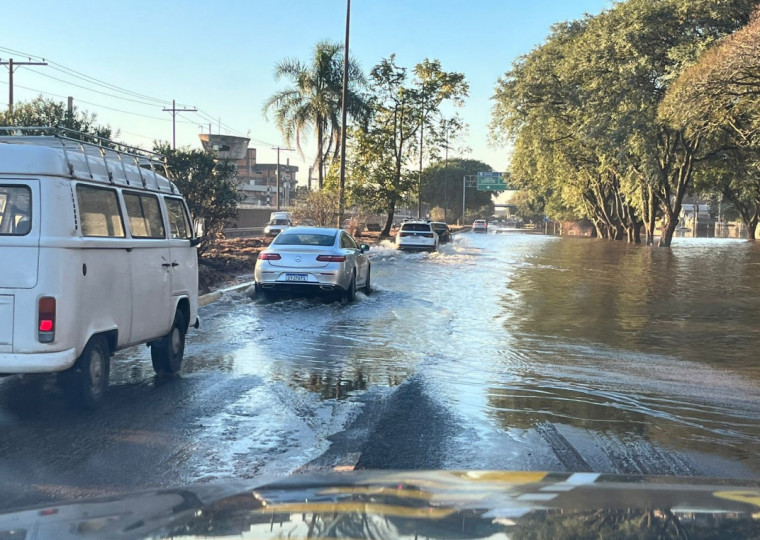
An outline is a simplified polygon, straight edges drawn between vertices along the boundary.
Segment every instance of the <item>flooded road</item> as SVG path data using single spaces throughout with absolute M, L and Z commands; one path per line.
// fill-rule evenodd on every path
M 87 414 L 67 409 L 51 380 L 24 384 L 12 378 L 0 382 L 0 499 L 2 507 L 233 477 L 239 478 L 341 468 L 564 470 L 729 477 L 760 477 L 760 292 L 760 248 L 739 241 L 679 240 L 670 251 L 584 239 L 562 239 L 533 235 L 463 235 L 434 254 L 400 254 L 387 244 L 371 249 L 373 293 L 350 304 L 309 299 L 284 299 L 265 304 L 234 293 L 201 310 L 202 329 L 189 333 L 182 376 L 166 381 L 154 378 L 147 348 L 119 352 L 113 363 L 108 403 L 103 409 Z

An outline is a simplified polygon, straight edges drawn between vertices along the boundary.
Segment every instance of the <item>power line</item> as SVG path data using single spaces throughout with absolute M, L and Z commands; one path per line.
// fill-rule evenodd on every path
M 153 106 L 157 104 L 166 105 L 169 101 L 121 87 L 101 80 L 42 57 L 6 47 L 0 45 L 0 51 L 27 57 L 29 60 L 38 59 L 40 64 L 48 65 L 53 69 L 68 76 L 105 89 L 122 94 L 127 97 L 117 95 L 60 78 L 51 75 L 35 72 L 47 78 L 107 97 L 118 99 L 147 106 Z M 263 145 L 273 146 L 274 143 L 253 138 L 215 117 L 203 110 L 194 110 L 188 109 L 187 112 L 194 112 L 206 123 L 210 122 L 230 133 L 248 137 L 253 141 Z M 153 116 L 132 112 L 78 99 L 77 101 L 113 111 L 156 120 L 164 120 Z M 28 87 L 17 85 L 18 88 L 22 88 L 50 96 L 66 97 Z M 172 109 L 177 109 L 176 101 L 173 101 Z M 199 122 L 184 122 L 180 123 L 197 124 Z
M 156 104 L 148 102 L 120 96 L 113 94 L 108 93 L 83 86 L 73 82 L 62 79 L 46 74 L 42 73 L 38 73 L 38 74 L 48 78 L 54 80 L 79 88 L 95 93 L 105 96 L 114 98 L 153 107 Z M 165 104 L 168 102 L 158 102 L 161 104 Z
M 158 117 L 115 108 L 97 103 L 88 101 L 87 100 L 77 99 L 77 102 L 86 104 L 130 115 L 166 122 L 170 121 L 168 118 Z M 36 92 L 42 95 L 63 99 L 67 99 L 68 96 L 57 94 L 42 90 L 21 85 L 14 85 L 18 88 Z M 8 85 L 5 81 L 0 81 L 0 84 Z
M 75 70 L 53 61 L 47 60 L 52 69 L 68 74 L 72 76 L 100 86 L 126 94 L 163 104 L 168 103 L 169 99 L 161 99 L 136 92 L 100 80 Z M 46 61 L 44 58 L 19 51 L 0 46 L 0 51 L 4 51 L 13 54 L 18 54 L 30 58 L 37 58 L 42 61 Z

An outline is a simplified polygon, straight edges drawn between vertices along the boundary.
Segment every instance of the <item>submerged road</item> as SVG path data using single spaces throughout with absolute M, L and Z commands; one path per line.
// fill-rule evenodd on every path
M 167 381 L 155 378 L 146 347 L 119 352 L 113 360 L 109 396 L 103 409 L 85 413 L 67 408 L 51 377 L 24 382 L 12 377 L 0 382 L 0 508 L 217 480 L 351 468 L 565 470 L 743 478 L 760 476 L 760 368 L 754 357 L 760 343 L 760 249 L 743 242 L 679 240 L 671 251 L 582 239 L 562 239 L 530 235 L 461 235 L 436 254 L 400 254 L 389 245 L 371 249 L 373 293 L 350 304 L 309 299 L 284 299 L 264 304 L 233 293 L 202 310 L 203 328 L 189 333 L 182 375 Z

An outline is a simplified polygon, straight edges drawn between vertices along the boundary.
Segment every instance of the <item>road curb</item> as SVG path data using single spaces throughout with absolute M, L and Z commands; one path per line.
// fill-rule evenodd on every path
M 202 307 L 217 301 L 222 297 L 224 293 L 237 291 L 249 288 L 250 286 L 254 285 L 255 281 L 251 281 L 220 289 L 200 296 L 198 297 L 198 306 Z

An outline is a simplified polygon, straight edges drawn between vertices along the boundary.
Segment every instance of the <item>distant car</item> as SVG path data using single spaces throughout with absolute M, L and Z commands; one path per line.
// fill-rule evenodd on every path
M 291 227 L 292 223 L 290 219 L 281 217 L 277 218 L 271 219 L 263 231 L 266 236 L 277 236 L 281 232 Z
M 303 227 L 290 227 L 278 235 L 267 248 L 259 254 L 254 273 L 256 295 L 265 296 L 269 293 L 286 291 L 295 292 L 340 292 L 350 301 L 354 301 L 357 289 L 361 288 L 368 295 L 371 289 L 371 265 L 366 253 L 370 248 L 365 244 L 358 245 L 352 237 L 345 231 L 335 228 Z
M 486 220 L 480 219 L 474 221 L 472 227 L 472 233 L 488 233 L 488 225 Z
M 447 243 L 451 241 L 451 234 L 450 230 L 448 226 L 445 222 L 432 222 L 431 225 L 434 231 L 438 234 L 439 240 L 439 244 Z
M 439 239 L 437 234 L 430 223 L 426 221 L 416 220 L 402 223 L 396 235 L 395 241 L 397 249 L 402 250 L 421 250 L 433 252 L 438 249 Z

